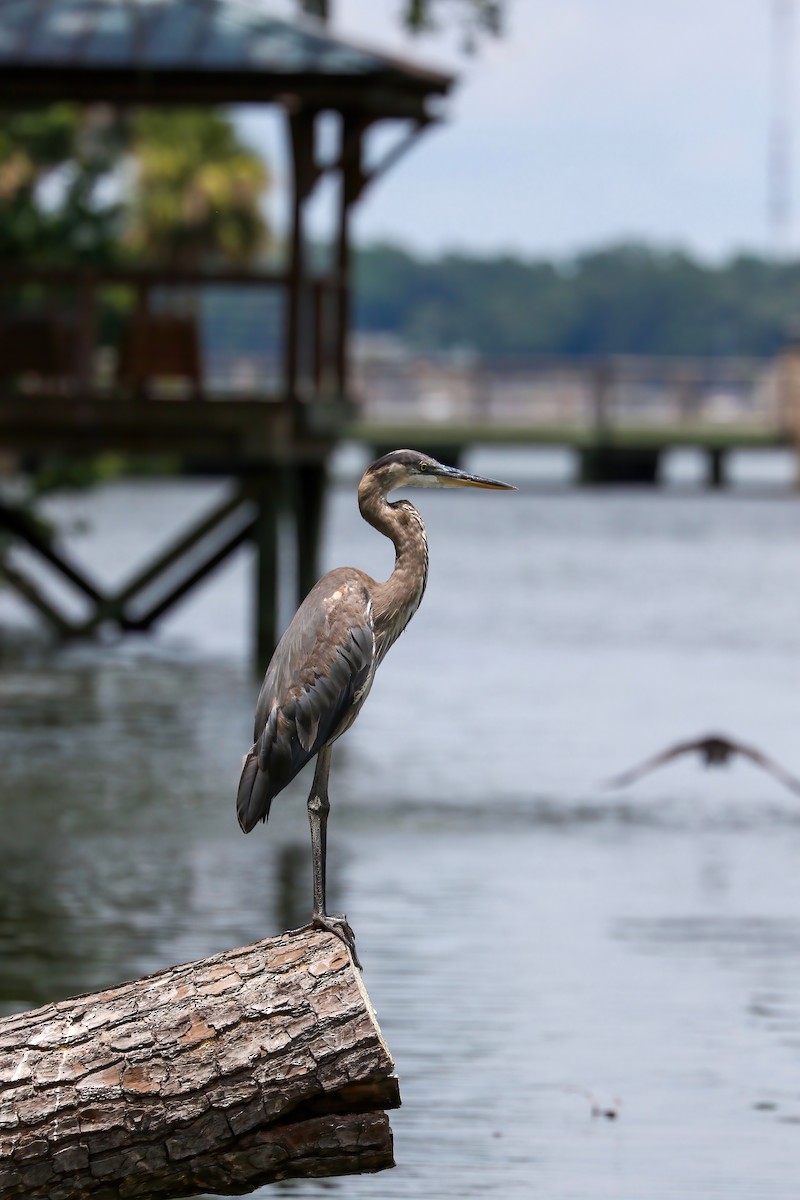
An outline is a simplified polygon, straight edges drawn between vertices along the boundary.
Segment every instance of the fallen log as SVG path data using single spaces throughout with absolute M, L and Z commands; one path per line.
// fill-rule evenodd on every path
M 306 932 L 284 935 L 94 993 L 0 1019 L 0 1199 L 71 1200 L 144 1197 L 157 1200 L 208 1193 L 241 1194 L 283 1178 L 377 1171 L 393 1165 L 391 1131 L 385 1110 L 400 1104 L 393 1064 L 360 977 L 345 946 L 330 933 Z

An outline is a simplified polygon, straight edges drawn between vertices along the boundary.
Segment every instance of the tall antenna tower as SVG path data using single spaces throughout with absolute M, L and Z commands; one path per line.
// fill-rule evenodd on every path
M 777 257 L 785 257 L 790 250 L 792 233 L 792 121 L 793 95 L 792 78 L 794 22 L 794 0 L 771 0 L 770 102 L 770 119 L 767 176 L 767 218 L 769 247 Z

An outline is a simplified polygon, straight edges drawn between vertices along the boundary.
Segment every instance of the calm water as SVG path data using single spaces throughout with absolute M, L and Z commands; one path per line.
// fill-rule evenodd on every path
M 416 493 L 428 525 L 433 566 L 423 608 L 383 666 L 362 717 L 334 755 L 329 862 L 332 906 L 345 908 L 357 932 L 366 981 L 401 1077 L 404 1107 L 392 1117 L 398 1167 L 379 1176 L 285 1185 L 296 1197 L 457 1198 L 473 1195 L 554 1200 L 655 1200 L 659 1197 L 796 1200 L 800 1159 L 800 800 L 745 762 L 711 773 L 690 760 L 665 768 L 624 793 L 604 792 L 597 782 L 678 738 L 715 730 L 740 735 L 800 772 L 800 502 L 784 493 L 711 495 L 689 491 L 595 493 L 524 486 L 519 494 Z M 233 797 L 257 688 L 247 667 L 249 561 L 244 552 L 148 641 L 54 654 L 17 635 L 0 657 L 0 738 L 3 827 L 0 881 L 0 1011 L 13 1011 L 252 940 L 306 919 L 310 897 L 304 778 L 276 803 L 270 825 L 244 838 L 235 822 Z M 150 534 L 182 523 L 214 499 L 215 491 L 198 484 L 123 484 L 53 506 L 74 550 L 105 579 L 119 579 L 140 559 Z M 391 547 L 358 520 L 351 483 L 332 493 L 325 566 L 351 562 L 383 577 L 391 567 Z M 474 467 L 529 482 L 541 468 L 533 459 L 482 455 Z M 0 596 L 0 620 L 20 621 L 20 610 Z M 592 1115 L 593 1101 L 619 1112 L 616 1121 Z

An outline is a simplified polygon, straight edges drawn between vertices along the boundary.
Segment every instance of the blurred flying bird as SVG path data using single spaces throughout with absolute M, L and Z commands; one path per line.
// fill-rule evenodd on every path
M 345 916 L 326 913 L 326 832 L 329 807 L 328 784 L 332 744 L 352 725 L 368 694 L 378 665 L 407 625 L 421 602 L 428 576 L 428 547 L 424 524 L 418 511 L 406 499 L 389 503 L 387 495 L 400 487 L 471 487 L 512 490 L 513 486 L 445 466 L 427 455 L 407 449 L 392 451 L 369 465 L 357 486 L 361 517 L 394 543 L 396 554 L 394 570 L 386 582 L 378 582 L 357 568 L 336 568 L 325 575 L 307 595 L 278 644 L 266 672 L 257 703 L 253 745 L 245 759 L 238 788 L 237 816 L 245 834 L 267 819 L 273 799 L 314 756 L 318 756 L 308 804 L 312 851 L 313 905 L 311 926 L 332 932 L 348 946 L 357 965 L 354 934 Z
M 739 754 L 769 772 L 789 789 L 800 794 L 800 781 L 778 764 L 756 749 L 722 735 L 714 734 L 697 739 L 680 742 L 608 781 L 604 786 L 621 788 L 630 784 L 646 773 L 684 754 L 697 752 L 706 767 L 725 766 L 734 755 Z

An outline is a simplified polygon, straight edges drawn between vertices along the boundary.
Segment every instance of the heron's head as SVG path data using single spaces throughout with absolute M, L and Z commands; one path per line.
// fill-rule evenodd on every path
M 379 490 L 385 496 L 397 489 L 411 486 L 428 487 L 474 487 L 497 490 L 515 490 L 514 486 L 492 479 L 469 473 L 444 465 L 428 455 L 414 450 L 402 449 L 392 451 L 373 462 L 366 470 L 362 479 L 362 485 Z

